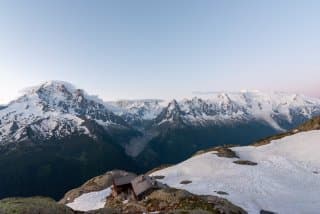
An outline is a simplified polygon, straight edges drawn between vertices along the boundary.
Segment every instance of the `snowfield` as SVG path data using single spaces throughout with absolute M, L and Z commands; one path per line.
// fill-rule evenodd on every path
M 250 213 L 254 214 L 264 210 L 280 213 L 301 214 L 313 214 L 320 213 L 320 158 L 319 154 L 320 146 L 320 130 L 299 133 L 277 140 L 273 141 L 269 144 L 260 147 L 248 146 L 231 148 L 239 156 L 241 160 L 247 160 L 258 163 L 256 166 L 242 165 L 232 163 L 238 158 L 230 158 L 218 157 L 213 151 L 193 157 L 177 165 L 161 170 L 155 172 L 151 175 L 162 175 L 166 177 L 161 181 L 173 187 L 184 189 L 195 194 L 214 195 L 226 198 L 233 203 L 243 208 Z M 192 183 L 185 185 L 179 183 L 184 180 L 190 180 Z M 221 195 L 217 194 L 218 190 L 229 194 L 227 195 Z
M 74 200 L 72 203 L 66 204 L 68 206 L 74 210 L 81 211 L 86 211 L 95 210 L 103 208 L 106 202 L 106 197 L 110 195 L 111 193 L 111 188 L 108 188 L 100 191 L 87 193 L 83 194 Z

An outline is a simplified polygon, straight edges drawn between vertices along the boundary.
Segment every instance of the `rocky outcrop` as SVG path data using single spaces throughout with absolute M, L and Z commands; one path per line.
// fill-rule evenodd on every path
M 91 192 L 95 191 L 99 191 L 107 188 L 111 186 L 112 184 L 112 179 L 130 174 L 130 175 L 134 175 L 135 174 L 124 171 L 119 170 L 115 170 L 113 171 L 109 171 L 104 174 L 93 178 L 84 183 L 83 185 L 75 189 L 73 189 L 67 192 L 63 198 L 58 202 L 63 204 L 72 203 L 74 199 L 82 195 L 82 194 Z
M 215 196 L 202 196 L 193 194 L 185 190 L 181 189 L 172 188 L 166 185 L 160 189 L 154 189 L 145 194 L 143 198 L 125 198 L 118 195 L 112 194 L 106 197 L 104 208 L 85 212 L 75 211 L 78 213 L 100 214 L 109 213 L 121 214 L 158 212 L 159 213 L 220 213 L 231 214 L 235 213 L 239 214 L 246 213 L 243 209 L 222 198 Z M 100 191 L 110 187 L 112 183 L 113 178 L 119 178 L 128 175 L 132 175 L 134 174 L 123 171 L 117 170 L 108 172 L 100 176 L 95 177 L 91 179 L 78 188 L 72 190 L 65 194 L 64 198 L 60 200 L 59 204 L 66 204 L 70 203 L 83 194 L 93 192 Z
M 154 191 L 150 194 L 143 200 L 139 201 L 131 201 L 124 203 L 120 201 L 114 200 L 114 198 L 109 198 L 106 205 L 107 208 L 112 208 L 119 211 L 121 213 L 147 213 L 151 212 L 166 213 L 206 213 L 235 214 L 240 214 L 247 213 L 243 209 L 234 205 L 225 199 L 220 198 L 215 196 L 198 196 L 184 190 L 171 188 L 167 188 Z

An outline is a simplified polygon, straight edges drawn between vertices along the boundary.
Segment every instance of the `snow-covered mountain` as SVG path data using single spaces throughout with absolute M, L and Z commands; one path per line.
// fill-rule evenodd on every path
M 127 122 L 130 124 L 137 126 L 142 125 L 144 121 L 149 121 L 155 119 L 167 105 L 167 101 L 156 99 L 146 99 L 142 100 L 122 100 L 111 102 L 106 102 L 106 105 L 110 108 L 108 109 L 112 109 L 114 113 L 120 116 Z
M 112 104 L 114 109 L 119 108 L 122 110 L 114 112 L 125 119 L 127 122 L 136 127 L 144 134 L 138 139 L 134 139 L 126 145 L 126 151 L 136 151 L 134 152 L 128 152 L 128 155 L 140 158 L 142 162 L 151 164 L 147 167 L 154 167 L 162 163 L 176 163 L 188 157 L 198 150 L 218 145 L 237 143 L 239 145 L 247 145 L 267 136 L 276 134 L 293 128 L 315 116 L 320 115 L 320 99 L 312 98 L 301 95 L 276 92 L 272 93 L 265 93 L 257 91 L 243 91 L 239 92 L 219 92 L 189 99 L 165 101 L 130 101 Z
M 317 119 L 299 129 L 294 130 L 284 136 L 277 136 L 272 140 L 259 146 L 252 146 L 236 147 L 212 150 L 195 156 L 181 163 L 171 167 L 154 172 L 153 176 L 164 177 L 161 181 L 173 187 L 181 189 L 185 189 L 195 194 L 204 195 L 213 195 L 223 197 L 235 204 L 243 208 L 250 214 L 259 214 L 263 210 L 267 213 L 290 213 L 294 214 L 307 213 L 319 213 L 320 201 L 319 197 L 320 187 L 320 159 L 317 152 L 320 148 L 320 118 Z M 313 124 L 316 129 L 310 128 L 310 124 Z M 188 184 L 180 183 L 188 180 Z
M 113 128 L 128 128 L 129 126 L 124 120 L 107 109 L 103 102 L 94 96 L 90 96 L 80 89 L 77 89 L 68 83 L 59 81 L 51 81 L 25 90 L 24 95 L 8 104 L 8 106 L 0 111 L 0 143 L 11 142 L 15 142 L 30 139 L 30 138 L 40 140 L 48 139 L 53 137 L 60 138 L 75 134 L 86 134 L 94 137 L 94 133 L 90 132 L 89 122 L 95 122 L 106 129 Z
M 177 128 L 182 127 L 183 127 L 188 120 L 186 120 L 187 112 L 181 110 L 180 106 L 176 100 L 171 100 L 173 101 L 169 102 L 168 106 L 162 110 L 163 111 L 159 114 L 155 120 L 155 124 L 158 126 L 163 127 L 168 126 Z M 193 125 L 196 125 L 196 123 L 193 123 Z
M 26 89 L 24 95 L 0 109 L 0 142 L 10 142 L 23 140 L 32 136 L 37 139 L 45 139 L 53 137 L 64 137 L 76 133 L 94 135 L 86 125 L 88 121 L 93 121 L 106 128 L 128 128 L 133 127 L 140 130 L 167 126 L 179 128 L 186 126 L 206 126 L 229 123 L 254 121 L 260 121 L 270 126 L 276 130 L 283 131 L 320 114 L 320 99 L 310 98 L 301 95 L 281 93 L 244 92 L 230 93 L 222 92 L 188 99 L 167 101 L 154 99 L 144 100 L 124 100 L 113 102 L 105 102 L 98 98 L 90 95 L 66 82 L 58 81 L 49 81 L 38 86 Z
M 135 171 L 138 167 L 126 153 L 122 145 L 130 139 L 139 133 L 105 106 L 104 102 L 67 83 L 58 81 L 50 81 L 24 91 L 24 95 L 13 101 L 5 108 L 0 111 L 0 198 L 14 196 L 44 195 L 59 199 L 66 190 L 103 171 L 119 168 Z
M 268 124 L 274 128 L 281 131 L 288 129 L 292 124 L 296 125 L 320 114 L 320 99 L 312 98 L 297 94 L 292 94 L 276 92 L 272 93 L 265 93 L 257 91 L 244 91 L 240 92 L 219 92 L 204 96 L 196 97 L 189 99 L 166 101 L 153 100 L 149 101 L 124 101 L 111 103 L 115 106 L 122 110 L 114 112 L 123 117 L 126 121 L 131 122 L 134 120 L 150 120 L 155 119 L 157 125 L 173 123 L 177 126 L 177 121 L 186 125 L 193 126 L 205 126 L 207 125 L 240 121 L 244 122 L 254 120 L 262 121 Z

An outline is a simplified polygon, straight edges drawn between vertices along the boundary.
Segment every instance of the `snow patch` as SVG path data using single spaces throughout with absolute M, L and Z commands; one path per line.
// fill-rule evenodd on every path
M 95 210 L 103 208 L 106 202 L 106 198 L 111 194 L 111 189 L 110 187 L 106 189 L 100 191 L 87 193 L 83 194 L 77 198 L 71 203 L 66 204 L 66 205 L 74 210 L 81 211 L 86 211 Z

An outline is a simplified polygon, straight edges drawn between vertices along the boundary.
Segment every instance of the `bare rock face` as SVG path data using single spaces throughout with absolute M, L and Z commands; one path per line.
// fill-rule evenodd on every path
M 95 191 L 99 191 L 107 188 L 111 186 L 112 184 L 112 179 L 115 178 L 124 176 L 129 174 L 133 175 L 135 174 L 124 171 L 118 170 L 113 170 L 115 171 L 110 171 L 105 173 L 105 174 L 95 177 L 89 180 L 81 186 L 75 189 L 73 189 L 67 192 L 63 198 L 58 202 L 63 204 L 72 203 L 74 199 L 82 195 L 82 194 L 91 192 Z

